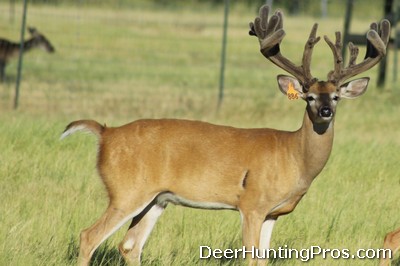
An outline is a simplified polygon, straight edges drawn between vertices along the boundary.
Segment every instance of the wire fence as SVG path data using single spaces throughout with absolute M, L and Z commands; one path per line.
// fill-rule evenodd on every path
M 198 78 L 194 77 L 195 73 L 201 76 L 205 72 L 217 73 L 219 68 L 220 34 L 203 40 L 194 36 L 191 32 L 186 37 L 183 31 L 208 31 L 213 35 L 215 29 L 219 30 L 222 21 L 209 20 L 204 22 L 194 21 L 189 17 L 180 18 L 171 12 L 158 11 L 162 17 L 158 17 L 150 10 L 128 10 L 87 7 L 78 4 L 74 6 L 54 7 L 44 6 L 28 6 L 27 25 L 36 27 L 54 45 L 56 52 L 52 54 L 43 53 L 39 48 L 25 53 L 21 86 L 20 109 L 38 112 L 45 112 L 58 110 L 99 108 L 123 108 L 139 101 L 148 101 L 148 97 L 157 97 L 154 91 L 156 87 L 160 98 L 175 97 L 186 94 L 181 88 L 188 87 L 189 79 L 200 81 L 191 84 L 191 89 L 205 87 Z M 18 43 L 22 6 L 19 4 L 14 7 L 15 13 L 10 11 L 8 3 L 0 3 L 1 22 L 0 31 L 4 37 Z M 6 69 L 6 79 L 1 86 L 0 97 L 2 109 L 12 108 L 14 97 L 14 90 L 17 73 L 17 58 L 12 58 L 8 63 Z M 179 77 L 182 64 L 193 69 L 185 72 L 191 77 Z M 215 79 L 214 89 L 219 81 Z M 194 45 L 197 50 L 190 49 Z
M 112 110 L 114 114 L 134 113 L 140 116 L 155 116 L 164 114 L 167 109 L 174 117 L 187 110 L 213 109 L 217 106 L 223 26 L 224 6 L 219 4 L 210 13 L 210 8 L 191 10 L 175 8 L 123 6 L 117 1 L 114 6 L 99 7 L 77 0 L 75 4 L 63 5 L 38 4 L 28 5 L 27 26 L 35 27 L 52 43 L 56 51 L 53 55 L 37 49 L 27 52 L 24 57 L 19 105 L 22 111 L 47 114 L 54 112 L 69 114 L 83 113 L 105 115 Z M 257 41 L 248 42 L 246 33 L 248 20 L 256 15 L 256 9 L 252 7 L 239 9 L 229 21 L 228 35 L 227 76 L 229 89 L 228 94 L 239 101 L 253 93 L 257 97 L 266 96 L 258 94 L 270 83 L 275 87 L 274 80 L 266 82 L 261 73 L 255 73 L 249 66 L 265 66 L 257 51 Z M 7 2 L 0 2 L 0 37 L 18 42 L 20 33 L 22 14 L 22 3 Z M 12 110 L 15 97 L 15 84 L 17 76 L 17 61 L 15 57 L 8 62 L 5 73 L 6 79 L 0 86 L 0 111 Z M 237 78 L 246 75 L 245 81 Z M 142 108 L 145 106 L 153 106 L 154 108 Z M 275 7 L 279 6 L 276 0 Z

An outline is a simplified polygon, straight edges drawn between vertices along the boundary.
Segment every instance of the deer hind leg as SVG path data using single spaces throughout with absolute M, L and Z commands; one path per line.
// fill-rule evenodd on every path
M 137 194 L 134 198 L 130 197 L 124 201 L 112 200 L 107 209 L 100 219 L 99 219 L 89 228 L 81 232 L 80 239 L 80 248 L 78 261 L 78 265 L 88 265 L 91 257 L 98 246 L 130 219 L 141 213 L 154 199 L 155 195 L 151 196 L 141 194 Z M 144 202 L 143 198 L 148 200 Z
M 164 210 L 167 205 L 151 204 L 142 211 L 142 213 L 137 216 L 133 218 L 128 230 L 124 238 L 119 245 L 119 249 L 121 254 L 129 265 L 140 265 L 140 262 L 142 249 L 146 241 L 158 219 Z
M 392 258 L 396 252 L 400 249 L 400 228 L 397 229 L 387 234 L 384 241 L 384 249 L 390 249 L 392 253 Z M 380 264 L 381 266 L 385 265 L 389 265 L 390 261 L 390 258 L 382 258 L 380 262 Z

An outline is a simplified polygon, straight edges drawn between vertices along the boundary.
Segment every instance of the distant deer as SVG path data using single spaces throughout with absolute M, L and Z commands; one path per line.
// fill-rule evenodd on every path
M 316 37 L 317 23 L 313 26 L 303 53 L 302 65 L 296 66 L 281 54 L 280 44 L 284 36 L 282 13 L 278 11 L 268 20 L 269 7 L 263 6 L 260 10 L 260 14 L 250 26 L 250 35 L 258 36 L 262 55 L 295 77 L 280 75 L 276 78 L 280 89 L 285 95 L 291 86 L 307 104 L 301 128 L 294 132 L 290 132 L 267 128 L 245 129 L 194 121 L 171 119 L 154 119 L 140 120 L 118 127 L 106 127 L 93 120 L 81 120 L 70 123 L 62 134 L 61 139 L 79 130 L 92 132 L 99 140 L 97 167 L 108 193 L 109 203 L 107 210 L 95 224 L 81 233 L 78 265 L 88 265 L 93 254 L 97 247 L 124 224 L 133 218 L 129 230 L 118 248 L 128 263 L 140 264 L 141 251 L 158 218 L 169 203 L 195 208 L 212 209 L 229 209 L 239 211 L 242 223 L 242 240 L 246 248 L 268 249 L 274 224 L 279 216 L 291 213 L 306 192 L 314 179 L 324 167 L 331 153 L 334 131 L 334 121 L 337 105 L 341 98 L 355 99 L 366 91 L 369 78 L 362 78 L 344 83 L 347 79 L 363 72 L 377 64 L 385 54 L 390 32 L 390 23 L 385 19 L 379 24 L 373 22 L 366 36 L 368 49 L 364 60 L 356 65 L 358 49 L 350 43 L 350 63 L 344 68 L 341 52 L 342 46 L 340 33 L 336 32 L 336 43 L 331 42 L 325 35 L 325 40 L 333 52 L 334 70 L 328 73 L 328 81 L 319 81 L 311 75 L 310 66 L 313 47 L 321 38 Z M 257 260 L 249 260 L 253 265 Z M 259 260 L 261 265 L 266 260 Z
M 397 228 L 397 229 L 387 234 L 384 240 L 384 244 L 383 248 L 386 249 L 390 249 L 391 251 L 392 256 L 394 256 L 395 253 L 400 250 L 400 228 Z M 389 265 L 390 261 L 390 258 L 381 258 L 380 265 L 380 266 L 384 266 Z
M 5 69 L 10 59 L 18 56 L 20 51 L 20 43 L 16 43 L 5 39 L 0 38 L 0 81 L 4 81 L 5 77 Z M 28 30 L 32 37 L 23 43 L 23 51 L 26 52 L 34 48 L 41 48 L 49 53 L 53 53 L 55 50 L 53 46 L 47 38 L 42 34 L 34 28 L 29 27 Z

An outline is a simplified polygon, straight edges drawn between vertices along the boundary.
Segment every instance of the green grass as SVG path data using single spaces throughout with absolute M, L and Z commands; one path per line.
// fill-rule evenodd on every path
M 0 86 L 0 242 L 0 265 L 75 265 L 77 255 L 79 232 L 93 223 L 106 208 L 107 200 L 105 191 L 95 171 L 96 144 L 95 137 L 83 134 L 61 142 L 58 138 L 67 123 L 75 119 L 90 118 L 115 126 L 140 118 L 170 117 L 196 119 L 240 127 L 269 127 L 295 131 L 300 126 L 305 104 L 298 101 L 289 102 L 278 90 L 275 76 L 282 72 L 261 56 L 256 39 L 247 35 L 247 23 L 254 18 L 254 12 L 242 9 L 234 10 L 230 17 L 225 96 L 221 110 L 216 112 L 222 15 L 220 7 L 210 11 L 182 9 L 175 13 L 170 10 L 107 10 L 88 8 L 31 6 L 28 23 L 46 33 L 58 51 L 53 56 L 35 50 L 25 57 L 20 107 L 17 111 L 12 110 L 16 60 L 7 69 L 8 82 Z M 347 248 L 354 252 L 359 248 L 380 248 L 386 232 L 400 226 L 399 205 L 400 170 L 398 166 L 400 145 L 399 133 L 400 89 L 398 84 L 392 82 L 392 53 L 389 57 L 388 81 L 384 90 L 376 89 L 376 68 L 364 74 L 372 78 L 367 94 L 356 100 L 341 102 L 337 114 L 334 147 L 327 165 L 293 213 L 279 219 L 273 233 L 272 247 L 287 246 L 299 249 L 317 245 L 326 248 Z M 244 261 L 226 260 L 198 261 L 199 245 L 206 245 L 220 249 L 241 247 L 240 214 L 230 211 L 207 211 L 168 206 L 144 248 L 143 261 L 145 265 L 241 265 Z M 307 17 L 287 17 L 285 26 L 288 32 L 281 49 L 297 63 L 301 57 L 300 51 L 314 19 Z M 101 246 L 94 256 L 95 265 L 124 265 L 116 249 L 125 231 L 125 226 Z M 315 49 L 313 59 L 313 74 L 323 79 L 332 66 L 332 56 L 327 45 L 322 40 Z M 377 260 L 338 260 L 315 258 L 309 265 L 377 265 Z M 7 16 L 0 16 L 0 29 L 5 38 L 18 39 L 18 24 L 9 24 Z M 320 35 L 333 36 L 333 31 L 342 29 L 342 20 L 327 19 L 320 21 Z M 274 260 L 271 265 L 301 265 L 300 260 Z M 357 20 L 352 27 L 361 32 L 369 26 L 369 21 Z M 0 10 L 6 12 L 8 5 L 0 4 Z

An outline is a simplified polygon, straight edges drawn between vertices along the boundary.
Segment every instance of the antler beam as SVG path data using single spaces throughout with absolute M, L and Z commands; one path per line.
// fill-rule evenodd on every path
M 268 22 L 269 7 L 265 5 L 260 8 L 260 13 L 259 17 L 256 17 L 255 21 L 250 23 L 250 29 L 249 34 L 258 37 L 260 44 L 260 50 L 263 55 L 273 63 L 297 78 L 303 86 L 303 90 L 307 91 L 311 84 L 317 80 L 312 77 L 310 67 L 312 51 L 314 46 L 321 38 L 316 36 L 318 24 L 314 24 L 308 39 L 305 45 L 302 62 L 302 65 L 297 66 L 280 53 L 280 44 L 285 35 L 285 31 L 283 29 L 283 16 L 281 12 L 277 11 L 271 17 Z
M 343 59 L 341 55 L 341 51 L 343 46 L 340 32 L 336 32 L 336 40 L 334 44 L 327 36 L 323 37 L 331 49 L 334 57 L 334 69 L 328 73 L 328 80 L 336 84 L 340 84 L 346 80 L 371 68 L 379 62 L 386 53 L 386 49 L 390 35 L 390 22 L 385 19 L 380 22 L 379 29 L 377 23 L 372 23 L 369 30 L 366 35 L 367 39 L 367 48 L 365 57 L 363 61 L 357 64 L 356 61 L 358 54 L 358 48 L 353 43 L 349 42 L 349 47 L 350 55 L 348 67 L 343 67 Z

